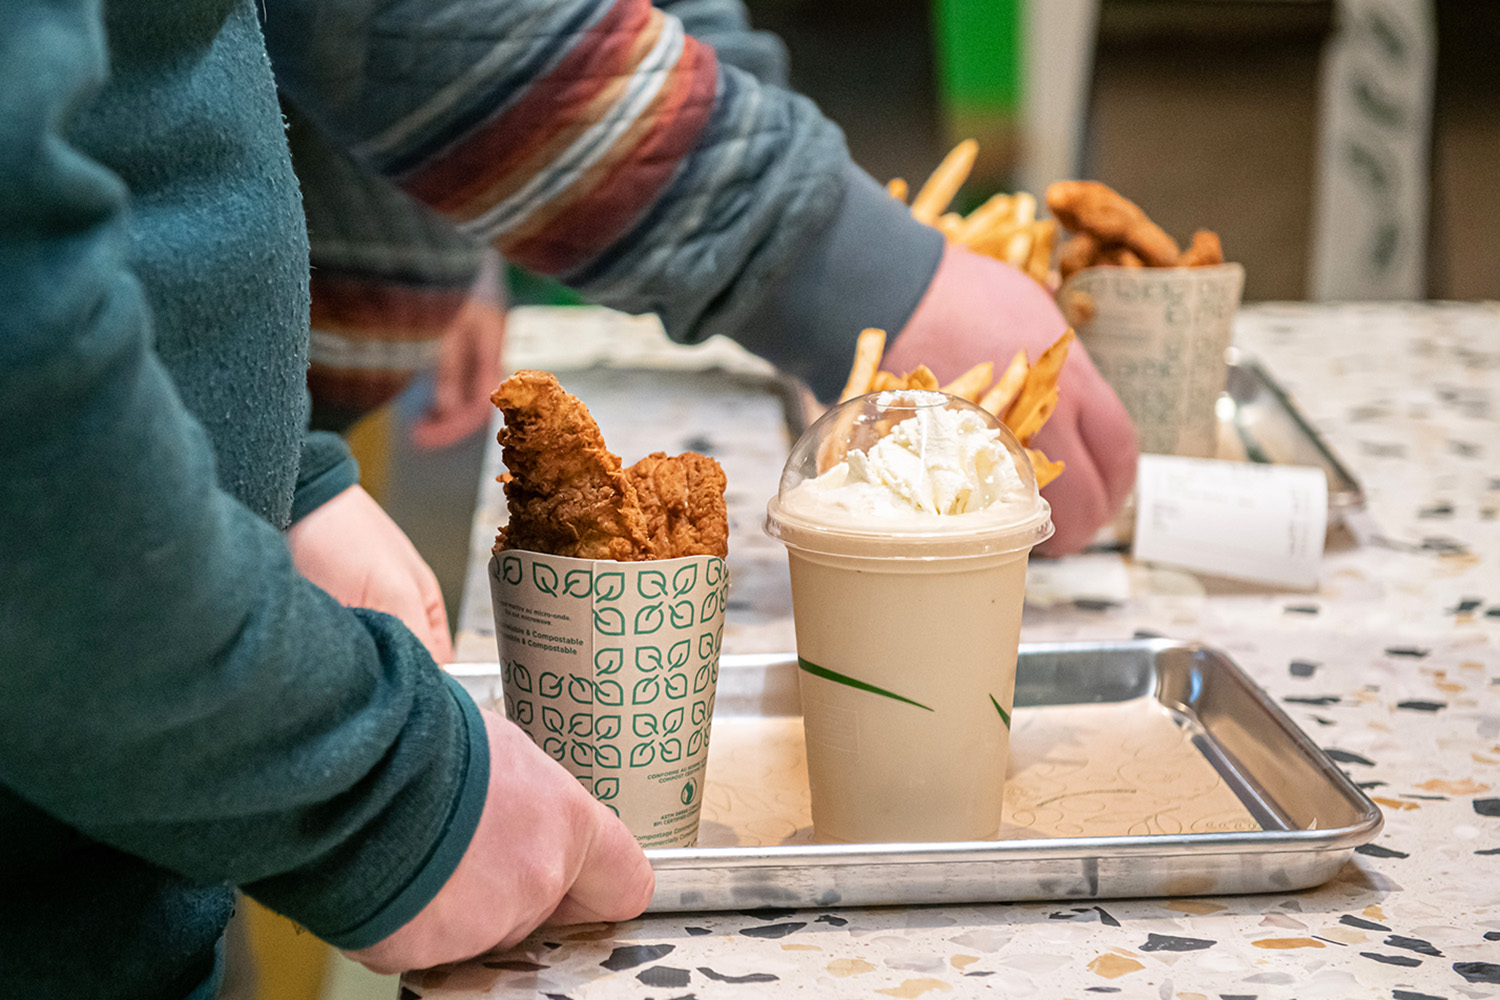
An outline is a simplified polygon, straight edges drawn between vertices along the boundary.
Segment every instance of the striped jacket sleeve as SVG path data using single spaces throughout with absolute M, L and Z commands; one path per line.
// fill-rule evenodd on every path
M 679 340 L 726 332 L 823 387 L 836 378 L 860 325 L 901 326 L 923 292 L 941 254 L 941 237 L 914 223 L 849 161 L 840 133 L 810 102 L 720 63 L 711 48 L 687 35 L 679 21 L 643 0 L 268 0 L 264 12 L 267 41 L 279 81 L 298 106 L 364 163 L 523 267 L 558 277 L 595 301 L 633 312 L 655 311 Z
M 441 338 L 468 298 L 479 273 L 484 248 L 430 209 L 413 200 L 333 146 L 285 99 L 283 113 L 309 234 L 311 313 L 308 380 L 313 427 L 342 431 L 360 417 L 399 394 L 418 373 L 435 365 Z

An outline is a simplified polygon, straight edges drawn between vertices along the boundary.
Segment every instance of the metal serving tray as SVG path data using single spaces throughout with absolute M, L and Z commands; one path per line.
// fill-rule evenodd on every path
M 1268 464 L 1294 465 L 1321 468 L 1327 477 L 1330 524 L 1339 520 L 1346 511 L 1364 506 L 1365 498 L 1358 482 L 1293 404 L 1285 392 L 1258 363 L 1245 357 L 1231 347 L 1225 390 L 1219 401 L 1219 457 Z
M 721 667 L 698 848 L 648 850 L 658 883 L 649 911 L 842 906 L 1247 893 L 1305 888 L 1329 879 L 1383 825 L 1380 811 L 1225 655 L 1210 648 L 1167 640 L 1022 645 L 1019 661 L 1005 827 L 996 841 L 854 845 L 812 843 L 802 750 L 796 665 L 793 655 L 724 657 Z

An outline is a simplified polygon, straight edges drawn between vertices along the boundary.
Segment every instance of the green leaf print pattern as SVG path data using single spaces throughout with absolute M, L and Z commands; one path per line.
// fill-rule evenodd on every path
M 989 694 L 989 698 L 999 715 L 1007 731 L 1011 728 L 1011 716 L 1000 704 L 993 694 Z
M 814 664 L 804 658 L 798 657 L 799 667 L 805 672 L 817 677 L 911 705 L 930 712 L 934 710 L 930 707 L 888 690 Z

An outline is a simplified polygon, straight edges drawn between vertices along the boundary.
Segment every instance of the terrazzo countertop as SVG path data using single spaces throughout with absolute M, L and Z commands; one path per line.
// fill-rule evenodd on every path
M 1404 305 L 1263 305 L 1241 312 L 1235 344 L 1266 367 L 1361 483 L 1368 502 L 1331 533 L 1317 591 L 1284 592 L 1142 565 L 1115 551 L 1098 551 L 1050 563 L 1035 560 L 1022 640 L 1115 639 L 1146 633 L 1205 642 L 1224 650 L 1384 809 L 1385 830 L 1324 886 L 1295 893 L 1224 897 L 657 915 L 624 923 L 544 930 L 507 952 L 406 976 L 403 1000 L 851 997 L 1357 997 L 1500 997 L 1500 445 L 1500 306 Z M 652 324 L 588 310 L 566 314 L 521 310 L 513 325 L 512 364 L 563 367 L 553 344 L 606 366 L 578 379 L 606 389 L 623 381 L 611 364 L 666 370 L 653 396 L 668 400 L 681 373 L 711 366 L 729 373 L 705 420 L 663 421 L 590 394 L 607 437 L 629 462 L 635 425 L 650 433 L 642 450 L 673 447 L 671 428 L 683 428 L 677 446 L 710 450 L 726 464 L 732 486 L 732 569 L 737 585 L 723 644 L 726 654 L 793 649 L 781 553 L 759 535 L 760 508 L 774 487 L 789 439 L 766 370 L 724 344 L 693 352 L 664 346 Z M 475 522 L 473 573 L 460 624 L 460 659 L 495 660 L 484 566 L 503 501 L 490 482 L 498 456 L 492 455 Z

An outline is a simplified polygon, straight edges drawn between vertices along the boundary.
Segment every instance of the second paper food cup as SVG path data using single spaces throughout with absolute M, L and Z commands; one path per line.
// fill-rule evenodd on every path
M 1058 302 L 1102 376 L 1117 393 L 1137 428 L 1142 452 L 1212 457 L 1216 452 L 1217 426 L 1215 406 L 1227 374 L 1226 355 L 1245 277 L 1241 265 L 1232 264 L 1187 268 L 1092 267 L 1075 273 L 1059 290 Z
M 727 576 L 724 560 L 709 555 L 631 563 L 577 559 L 513 550 L 492 557 L 490 575 L 506 715 L 622 819 L 644 847 L 692 846 L 696 841 L 722 637 Z

